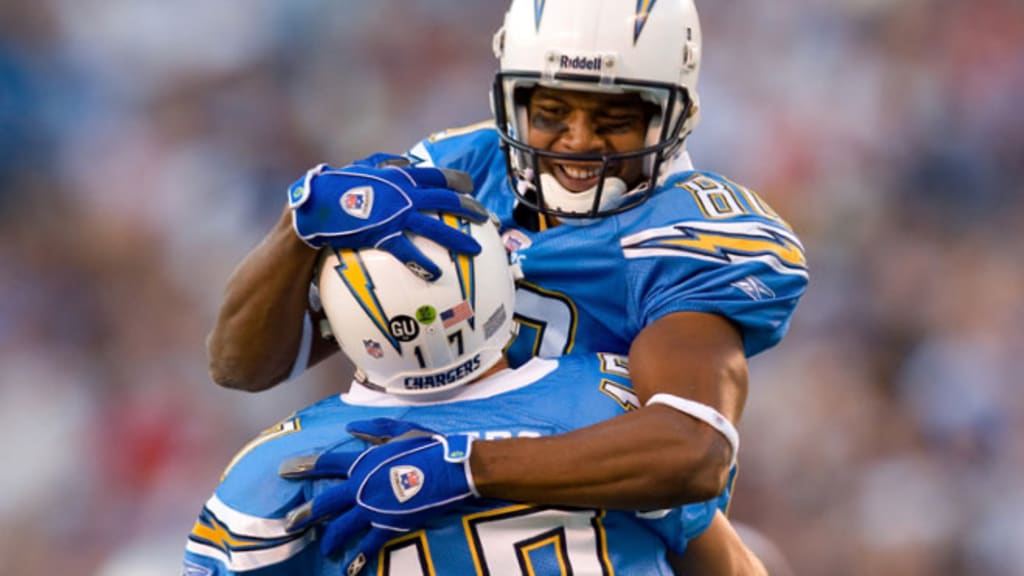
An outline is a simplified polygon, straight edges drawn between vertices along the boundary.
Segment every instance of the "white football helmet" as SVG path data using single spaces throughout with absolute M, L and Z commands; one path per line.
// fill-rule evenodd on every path
M 356 378 L 371 388 L 401 395 L 428 394 L 466 384 L 498 362 L 515 332 L 513 319 L 514 275 L 495 223 L 491 220 L 478 224 L 446 215 L 441 220 L 471 235 L 483 248 L 477 257 L 454 254 L 433 242 L 418 236 L 413 239 L 414 245 L 441 267 L 442 277 L 431 283 L 414 275 L 391 254 L 375 249 L 333 251 L 325 248 L 319 266 L 317 283 L 321 302 L 333 336 L 357 368 Z
M 501 63 L 492 91 L 492 106 L 507 158 L 510 178 L 521 203 L 534 210 L 564 218 L 590 218 L 621 212 L 645 200 L 657 185 L 665 162 L 683 149 L 684 141 L 697 122 L 698 98 L 696 90 L 700 63 L 701 33 L 694 0 L 512 0 L 503 26 L 494 37 L 494 50 Z M 537 86 L 609 93 L 637 93 L 656 110 L 648 125 L 645 148 L 633 152 L 595 155 L 567 154 L 541 150 L 527 144 L 530 128 L 527 117 L 528 91 Z M 540 174 L 539 161 L 543 158 L 602 163 L 599 183 L 588 191 L 570 193 L 551 176 Z M 618 178 L 604 176 L 610 164 L 634 158 L 644 159 L 644 180 L 629 184 Z

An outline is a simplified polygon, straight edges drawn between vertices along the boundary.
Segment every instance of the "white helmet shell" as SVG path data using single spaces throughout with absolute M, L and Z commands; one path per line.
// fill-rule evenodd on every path
M 519 180 L 512 184 L 521 200 L 538 211 L 571 218 L 592 217 L 613 213 L 643 200 L 657 184 L 662 166 L 682 149 L 685 138 L 698 122 L 697 84 L 700 66 L 701 32 L 694 0 L 548 0 L 542 1 L 513 0 L 502 28 L 494 37 L 494 51 L 500 62 L 492 99 L 497 125 L 509 157 L 510 175 Z M 626 187 L 608 186 L 618 198 L 601 198 L 602 186 L 587 192 L 587 210 L 579 210 L 580 197 L 553 185 L 542 191 L 536 161 L 537 157 L 564 157 L 528 146 L 529 128 L 525 105 L 517 91 L 538 85 L 554 88 L 611 93 L 635 92 L 657 109 L 648 126 L 645 149 L 627 154 L 611 154 L 588 159 L 606 163 L 627 157 L 644 157 L 647 181 Z
M 320 298 L 332 332 L 342 349 L 357 367 L 357 378 L 371 388 L 402 395 L 431 394 L 468 383 L 500 360 L 505 347 L 515 334 L 513 318 L 514 275 L 495 223 L 491 220 L 478 224 L 445 215 L 444 222 L 472 235 L 482 246 L 482 252 L 475 257 L 454 254 L 433 242 L 418 236 L 413 238 L 413 243 L 441 268 L 442 274 L 435 282 L 428 282 L 413 274 L 390 254 L 376 249 L 325 251 L 318 269 L 318 285 Z

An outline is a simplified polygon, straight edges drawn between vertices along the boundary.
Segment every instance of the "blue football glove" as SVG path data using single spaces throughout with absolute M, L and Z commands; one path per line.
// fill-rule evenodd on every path
M 418 528 L 475 495 L 468 463 L 473 437 L 464 434 L 444 435 L 417 425 L 390 419 L 378 419 L 352 422 L 345 428 L 349 433 L 377 445 L 363 452 L 327 452 L 317 455 L 290 459 L 280 466 L 280 475 L 290 479 L 337 478 L 346 480 L 324 491 L 305 504 L 289 512 L 287 530 L 300 531 L 317 522 L 328 520 L 320 545 L 322 553 L 328 556 L 336 554 L 353 537 L 368 529 L 356 548 L 342 561 L 349 576 L 356 575 L 387 541 Z
M 384 154 L 376 154 L 342 168 L 332 168 L 324 163 L 314 167 L 289 187 L 288 198 L 296 234 L 311 247 L 318 248 L 328 245 L 337 249 L 378 248 L 391 253 L 416 274 L 431 282 L 441 275 L 439 267 L 422 253 L 410 240 L 406 233 L 421 235 L 454 252 L 475 255 L 481 251 L 477 240 L 422 212 L 443 212 L 481 223 L 489 217 L 487 210 L 470 195 L 473 185 L 469 175 L 459 171 L 435 168 L 412 168 L 405 157 Z

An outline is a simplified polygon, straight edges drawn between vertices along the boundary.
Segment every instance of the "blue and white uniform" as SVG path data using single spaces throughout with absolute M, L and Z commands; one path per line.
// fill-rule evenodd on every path
M 521 324 L 520 335 L 509 354 L 514 366 L 533 356 L 554 357 L 574 351 L 627 353 L 631 342 L 645 326 L 668 314 L 681 311 L 716 313 L 729 319 L 740 329 L 748 357 L 775 345 L 787 331 L 793 311 L 809 279 L 803 247 L 791 228 L 754 192 L 716 174 L 692 170 L 685 153 L 674 164 L 678 170 L 668 176 L 645 203 L 623 213 L 598 219 L 586 226 L 566 225 L 539 231 L 528 229 L 514 219 L 515 197 L 511 189 L 497 131 L 491 123 L 485 123 L 437 134 L 418 144 L 408 154 L 416 163 L 466 171 L 473 177 L 476 197 L 501 220 L 504 238 L 525 276 L 517 292 L 516 315 Z
M 556 360 L 534 359 L 517 370 L 508 370 L 456 390 L 448 400 L 430 402 L 410 400 L 369 390 L 356 382 L 347 394 L 330 397 L 302 410 L 255 438 L 231 463 L 214 495 L 207 501 L 187 541 L 184 575 L 203 576 L 242 573 L 253 575 L 300 575 L 344 574 L 340 559 L 323 558 L 316 543 L 314 529 L 291 536 L 284 531 L 286 513 L 331 486 L 337 480 L 293 481 L 278 477 L 278 466 L 287 459 L 333 449 L 362 450 L 366 444 L 343 433 L 346 422 L 381 417 L 406 419 L 444 433 L 471 433 L 486 439 L 553 435 L 584 427 L 619 415 L 638 407 L 622 356 L 602 354 L 577 354 Z M 418 530 L 387 543 L 377 558 L 371 558 L 363 573 L 400 576 L 486 574 L 662 575 L 672 573 L 665 561 L 666 545 L 681 553 L 689 540 L 706 530 L 720 502 L 716 500 L 688 505 L 655 520 L 641 518 L 635 512 L 562 509 L 487 500 L 467 506 Z

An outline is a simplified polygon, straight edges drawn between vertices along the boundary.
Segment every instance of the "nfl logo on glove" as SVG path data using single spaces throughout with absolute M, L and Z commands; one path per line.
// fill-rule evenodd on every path
M 362 219 L 367 219 L 372 208 L 373 190 L 370 186 L 364 186 L 349 190 L 342 195 L 340 199 L 340 204 L 344 211 L 352 216 Z
M 413 466 L 404 465 L 391 468 L 390 473 L 392 488 L 395 496 L 400 503 L 406 502 L 418 493 L 422 487 L 423 481 L 423 474 L 421 470 Z

